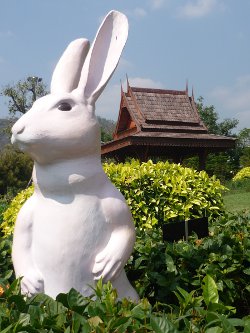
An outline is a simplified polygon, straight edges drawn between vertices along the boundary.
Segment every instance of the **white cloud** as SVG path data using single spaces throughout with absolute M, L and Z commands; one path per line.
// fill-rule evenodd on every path
M 14 33 L 12 31 L 8 30 L 6 31 L 0 31 L 0 37 L 10 37 L 14 36 Z
M 140 7 L 137 7 L 132 10 L 127 10 L 126 13 L 128 16 L 139 19 L 143 18 L 147 16 L 147 12 L 144 8 Z
M 98 101 L 96 105 L 96 114 L 107 119 L 115 120 L 116 121 L 118 117 L 121 93 L 121 84 L 115 83 L 107 86 L 102 95 Z M 142 87 L 147 88 L 163 88 L 163 84 L 159 82 L 146 78 L 134 77 L 136 78 L 129 78 L 129 82 L 130 86 Z M 126 79 L 122 84 L 124 92 L 127 88 Z
M 157 81 L 153 81 L 152 79 L 146 78 L 134 77 L 136 78 L 129 78 L 129 82 L 130 86 L 140 87 L 145 88 L 159 88 L 159 89 L 163 88 L 163 84 L 161 82 Z
M 139 18 L 147 16 L 147 13 L 145 9 L 137 7 L 137 9 L 136 7 L 133 11 L 133 15 L 136 17 L 140 17 Z
M 156 10 L 159 9 L 160 9 L 165 6 L 165 4 L 169 1 L 167 0 L 150 0 L 150 4 L 151 8 Z
M 4 57 L 3 59 L 0 55 L 0 64 L 3 64 L 4 62 Z
M 133 67 L 133 64 L 124 58 L 122 56 L 119 61 L 118 69 L 120 70 L 124 70 L 123 71 L 127 69 L 129 69 Z
M 128 10 L 127 9 L 126 14 L 135 18 L 143 18 L 147 16 L 149 11 L 155 10 L 159 10 L 161 9 L 170 3 L 171 0 L 148 0 L 146 4 L 145 3 L 145 8 L 141 7 L 137 7 L 132 10 Z
M 184 5 L 178 8 L 178 17 L 185 18 L 198 18 L 203 17 L 211 13 L 216 7 L 218 3 L 218 0 L 197 0 L 193 1 L 189 1 Z
M 217 105 L 224 110 L 223 114 L 223 118 L 235 118 L 239 120 L 239 128 L 243 128 L 245 127 L 250 128 L 250 74 L 248 75 L 241 76 L 236 79 L 234 84 L 230 86 L 220 86 L 214 89 L 209 95 L 215 100 L 215 105 Z

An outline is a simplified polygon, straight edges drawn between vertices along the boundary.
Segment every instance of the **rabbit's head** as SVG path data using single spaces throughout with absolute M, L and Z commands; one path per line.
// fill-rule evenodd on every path
M 55 160 L 77 158 L 100 153 L 100 128 L 95 116 L 95 103 L 115 70 L 127 39 L 128 31 L 128 24 L 126 16 L 116 11 L 111 11 L 106 17 L 100 27 L 90 50 L 88 41 L 84 39 L 78 39 L 70 43 L 60 59 L 53 73 L 50 94 L 39 99 L 33 104 L 32 108 L 15 123 L 12 129 L 12 143 L 17 143 L 21 150 L 28 152 L 35 160 L 41 163 L 47 163 Z

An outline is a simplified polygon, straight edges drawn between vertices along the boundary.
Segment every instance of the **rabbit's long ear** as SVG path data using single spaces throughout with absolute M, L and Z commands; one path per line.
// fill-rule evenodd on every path
M 95 102 L 103 90 L 114 71 L 117 65 L 126 42 L 128 34 L 128 22 L 125 15 L 116 11 L 111 11 L 105 18 L 98 31 L 97 34 L 84 63 L 80 80 L 79 85 L 77 89 L 79 93 L 84 94 L 84 96 L 91 104 Z
M 78 39 L 71 42 L 68 46 L 59 60 L 53 73 L 51 84 L 51 93 L 57 93 L 70 92 L 78 86 L 79 81 L 83 64 L 89 50 L 89 44 L 88 40 L 84 39 Z

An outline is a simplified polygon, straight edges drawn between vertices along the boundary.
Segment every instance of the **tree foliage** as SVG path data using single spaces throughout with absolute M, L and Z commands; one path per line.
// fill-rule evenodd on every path
M 10 190 L 15 194 L 19 191 L 27 186 L 31 176 L 33 165 L 32 159 L 25 154 L 19 151 L 14 147 L 7 145 L 0 153 L 0 194 L 6 194 Z
M 213 105 L 205 106 L 203 97 L 199 97 L 196 104 L 197 108 L 202 120 L 206 126 L 209 133 L 218 135 L 222 135 L 237 138 L 235 148 L 222 153 L 213 154 L 209 154 L 207 159 L 206 168 L 205 170 L 207 171 L 209 175 L 215 174 L 218 177 L 223 181 L 232 178 L 242 166 L 245 167 L 250 165 L 250 129 L 246 128 L 242 129 L 237 135 L 233 132 L 236 128 L 239 122 L 237 119 L 225 119 L 220 122 L 219 120 L 219 116 Z M 187 165 L 190 165 L 189 160 Z M 193 163 L 193 160 L 190 161 Z
M 101 142 L 106 143 L 104 142 L 112 141 L 113 139 L 113 133 L 115 129 L 115 125 L 116 125 L 114 121 L 105 119 L 105 118 L 98 116 L 97 117 L 98 121 L 101 127 Z
M 250 147 L 245 147 L 244 149 L 243 147 L 242 153 L 240 157 L 240 163 L 241 167 L 250 167 Z
M 208 132 L 213 134 L 229 136 L 233 136 L 233 135 L 232 131 L 235 129 L 239 122 L 237 119 L 225 119 L 221 122 L 219 122 L 219 117 L 218 113 L 213 105 L 207 106 L 204 105 L 204 99 L 203 97 L 199 97 L 197 103 L 196 103 L 198 111 L 200 115 L 202 120 L 207 127 L 208 128 Z
M 238 137 L 238 145 L 239 145 L 244 148 L 246 147 L 250 147 L 250 128 L 244 128 L 239 132 Z
M 25 81 L 20 80 L 15 84 L 11 85 L 11 84 L 6 85 L 1 91 L 1 95 L 8 98 L 8 110 L 10 115 L 16 117 L 27 112 L 32 106 L 35 100 L 47 94 L 47 88 L 42 79 L 35 76 L 31 76 L 24 80 Z

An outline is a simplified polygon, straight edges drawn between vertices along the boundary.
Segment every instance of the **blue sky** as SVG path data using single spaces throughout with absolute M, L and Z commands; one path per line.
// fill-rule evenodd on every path
M 92 41 L 103 17 L 112 9 L 116 9 L 126 14 L 130 25 L 129 37 L 117 70 L 97 103 L 97 114 L 106 118 L 116 120 L 118 115 L 120 92 L 120 80 L 126 90 L 125 80 L 127 74 L 131 85 L 145 87 L 184 90 L 188 79 L 190 94 L 194 86 L 195 97 L 203 96 L 206 105 L 214 105 L 222 120 L 226 118 L 235 118 L 240 121 L 238 129 L 250 126 L 250 0 L 130 0 L 92 1 L 76 0 L 2 0 L 0 15 L 0 87 L 32 75 L 42 77 L 48 85 L 55 65 L 68 43 L 74 39 L 84 37 Z M 3 97 L 0 97 L 0 117 L 7 117 L 7 107 Z

